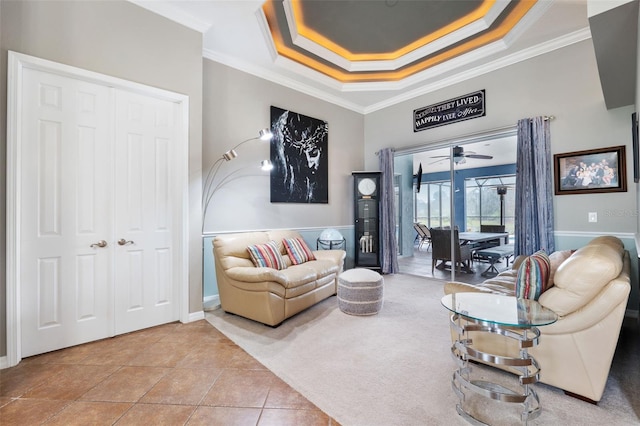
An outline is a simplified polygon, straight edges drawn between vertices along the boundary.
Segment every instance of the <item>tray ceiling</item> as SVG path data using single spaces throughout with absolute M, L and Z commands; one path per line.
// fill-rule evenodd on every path
M 374 0 L 350 0 L 328 1 L 321 0 L 215 1 L 135 1 L 136 4 L 203 33 L 203 56 L 353 110 L 367 113 L 589 38 L 586 0 L 460 0 L 456 1 Z

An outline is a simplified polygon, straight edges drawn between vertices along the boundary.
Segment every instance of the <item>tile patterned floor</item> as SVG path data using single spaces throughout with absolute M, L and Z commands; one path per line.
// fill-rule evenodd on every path
M 333 426 L 339 424 L 285 383 L 208 323 L 203 320 L 187 324 L 173 323 L 25 359 L 17 366 L 0 371 L 0 425 L 14 425 L 259 425 Z

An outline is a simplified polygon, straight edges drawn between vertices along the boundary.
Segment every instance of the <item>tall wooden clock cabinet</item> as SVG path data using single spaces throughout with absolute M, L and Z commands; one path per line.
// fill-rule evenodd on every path
M 381 184 L 381 172 L 353 172 L 354 186 L 354 200 L 355 258 L 355 267 L 360 267 L 372 269 L 381 269 L 380 240 L 380 206 Z

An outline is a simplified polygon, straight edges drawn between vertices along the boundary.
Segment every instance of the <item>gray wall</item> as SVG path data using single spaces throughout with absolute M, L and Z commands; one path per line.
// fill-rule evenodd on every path
M 631 268 L 632 290 L 627 309 L 638 312 L 639 303 L 637 251 L 633 239 L 638 230 L 638 185 L 633 182 L 631 114 L 636 108 L 632 106 L 606 110 L 591 40 L 587 40 L 469 80 L 424 96 L 366 115 L 365 120 L 365 165 L 377 162 L 374 152 L 384 147 L 408 148 L 515 125 L 520 118 L 551 114 L 557 118 L 551 122 L 551 138 L 552 154 L 620 145 L 626 146 L 628 192 L 602 194 L 554 196 L 556 248 L 578 248 L 598 234 L 612 234 L 620 236 L 631 255 Z M 475 91 L 486 88 L 487 116 L 420 132 L 414 133 L 412 125 L 413 110 Z M 588 223 L 588 212 L 598 212 L 598 223 Z
M 377 162 L 374 152 L 384 147 L 404 148 L 499 128 L 516 125 L 518 119 L 542 115 L 553 115 L 557 118 L 551 122 L 551 138 L 552 154 L 619 145 L 626 145 L 628 191 L 620 193 L 554 196 L 555 232 L 635 233 L 637 229 L 636 199 L 637 187 L 633 182 L 630 119 L 634 106 L 607 110 L 604 103 L 591 41 L 587 40 L 472 79 L 438 91 L 367 115 L 365 119 L 365 165 Z M 472 92 L 480 89 L 486 89 L 486 102 L 487 116 L 420 132 L 413 133 L 411 112 L 415 109 Z M 598 223 L 587 223 L 588 212 L 598 212 Z
M 353 249 L 352 236 L 353 215 L 353 191 L 351 171 L 363 170 L 364 130 L 364 119 L 362 115 L 218 63 L 205 58 L 203 67 L 203 170 L 205 175 L 212 164 L 231 148 L 247 139 L 257 136 L 259 130 L 270 126 L 270 106 L 275 106 L 326 121 L 329 126 L 328 151 L 330 170 L 328 204 L 271 203 L 269 174 L 259 170 L 260 161 L 269 158 L 269 143 L 258 140 L 249 141 L 237 149 L 238 157 L 222 165 L 215 181 L 231 176 L 229 180 L 216 191 L 210 203 L 203 229 L 207 236 L 203 239 L 204 279 L 204 297 L 209 298 L 218 294 L 211 243 L 212 235 L 225 232 L 273 229 L 298 229 L 315 250 L 315 240 L 322 229 L 329 227 L 340 228 L 348 242 L 346 266 L 350 268 Z
M 330 122 L 329 159 L 331 167 L 329 203 L 325 205 L 270 204 L 268 178 L 252 169 L 269 151 L 256 140 L 239 149 L 240 157 L 226 165 L 228 172 L 239 170 L 231 181 L 216 194 L 204 230 L 210 232 L 259 229 L 350 226 L 352 219 L 351 170 L 378 170 L 378 159 L 375 152 L 384 147 L 405 148 L 516 124 L 517 119 L 539 115 L 554 115 L 558 118 L 551 124 L 552 150 L 556 153 L 624 144 L 631 154 L 630 119 L 633 106 L 606 111 L 590 40 L 505 68 L 367 115 L 367 117 L 208 60 L 202 60 L 202 35 L 124 1 L 90 2 L 4 1 L 0 1 L 0 132 L 4 148 L 0 150 L 0 187 L 6 188 L 6 83 L 7 49 L 182 93 L 190 96 L 190 206 L 189 311 L 196 312 L 202 309 L 201 171 L 232 146 L 255 135 L 258 130 L 269 125 L 269 106 L 274 105 Z M 631 155 L 627 155 L 629 192 L 613 194 L 577 195 L 555 197 L 556 231 L 634 233 L 638 230 L 637 187 L 632 180 Z M 471 92 L 479 89 L 487 90 L 487 116 L 417 133 L 412 132 L 412 113 L 414 109 Z M 5 277 L 6 200 L 3 194 L 0 198 L 0 276 Z M 0 302 L 0 356 L 6 354 L 6 304 Z M 598 211 L 599 223 L 587 223 L 589 211 Z M 0 281 L 0 293 L 5 294 L 5 279 Z
M 0 126 L 3 147 L 0 151 L 0 187 L 6 188 L 6 111 L 7 51 L 11 50 L 164 89 L 188 95 L 190 104 L 189 141 L 190 222 L 189 239 L 189 311 L 194 312 L 202 310 L 201 255 L 201 222 L 200 218 L 202 125 L 202 37 L 200 33 L 190 30 L 128 2 L 120 1 L 65 1 L 1 1 L 0 6 Z M 5 279 L 6 199 L 3 189 L 0 199 L 0 263 L 0 294 L 6 294 Z M 0 356 L 6 355 L 6 316 L 4 296 L 0 305 Z
M 340 226 L 352 225 L 353 211 L 351 171 L 363 169 L 362 153 L 364 149 L 364 119 L 362 115 L 218 63 L 205 59 L 203 69 L 203 113 L 203 170 L 207 170 L 227 150 L 246 139 L 257 136 L 258 130 L 270 126 L 270 105 L 327 121 L 329 127 L 328 150 L 330 171 L 328 204 L 270 203 L 269 175 L 259 170 L 259 161 L 269 158 L 269 144 L 258 140 L 246 143 L 237 150 L 239 156 L 230 162 L 222 165 L 218 177 L 222 178 L 233 172 L 233 178 L 216 192 L 211 201 L 204 226 L 204 231 L 209 233 L 262 229 Z M 377 164 L 371 170 L 378 170 Z

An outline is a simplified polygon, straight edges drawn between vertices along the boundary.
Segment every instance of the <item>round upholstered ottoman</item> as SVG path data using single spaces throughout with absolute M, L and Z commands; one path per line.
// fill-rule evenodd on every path
M 383 306 L 383 277 L 376 272 L 368 269 L 360 268 L 348 270 L 340 274 L 338 278 L 338 287 L 337 291 L 338 305 L 342 312 L 352 315 L 370 315 L 377 314 Z

